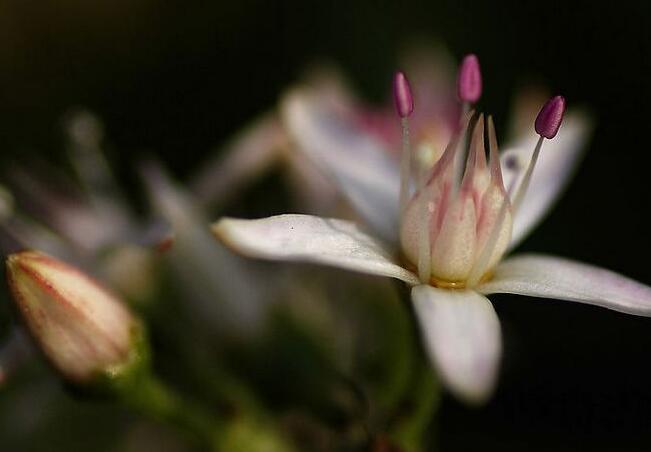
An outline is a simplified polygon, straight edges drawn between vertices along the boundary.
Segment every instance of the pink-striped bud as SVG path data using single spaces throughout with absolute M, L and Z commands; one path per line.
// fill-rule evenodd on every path
M 557 95 L 546 102 L 541 109 L 535 121 L 535 131 L 544 138 L 551 139 L 555 137 L 563 120 L 566 104 L 564 96 Z
M 398 114 L 401 118 L 405 118 L 411 115 L 414 109 L 414 103 L 412 93 L 408 79 L 402 71 L 397 71 L 394 77 L 393 84 L 393 93 L 396 109 Z
M 482 81 L 480 67 L 478 59 L 475 54 L 469 54 L 463 59 L 459 69 L 457 84 L 458 97 L 463 102 L 476 103 L 479 99 L 482 92 Z
M 7 259 L 7 275 L 10 289 L 23 321 L 37 344 L 53 367 L 69 382 L 81 385 L 91 384 L 103 377 L 114 378 L 134 362 L 134 348 L 139 345 L 134 338 L 140 331 L 139 323 L 119 299 L 79 270 L 52 257 L 36 251 L 25 251 L 10 255 Z

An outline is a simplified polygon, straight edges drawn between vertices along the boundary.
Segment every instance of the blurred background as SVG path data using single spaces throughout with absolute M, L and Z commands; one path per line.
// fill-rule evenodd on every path
M 143 201 L 134 163 L 150 155 L 157 155 L 181 182 L 200 167 L 214 149 L 260 114 L 274 107 L 283 91 L 317 60 L 336 62 L 349 77 L 360 96 L 379 103 L 388 99 L 391 78 L 400 50 L 411 38 L 438 39 L 458 58 L 471 51 L 481 59 L 485 89 L 479 108 L 495 114 L 498 132 L 505 129 L 515 89 L 532 80 L 566 96 L 569 104 L 589 107 L 598 122 L 584 162 L 566 194 L 539 229 L 519 248 L 556 254 L 604 266 L 650 284 L 649 183 L 648 105 L 651 101 L 651 13 L 648 2 L 524 1 L 334 2 L 267 1 L 211 2 L 165 2 L 157 0 L 99 2 L 6 0 L 0 4 L 0 175 L 16 164 L 38 159 L 65 166 L 62 118 L 70 109 L 82 106 L 96 113 L 104 122 L 109 164 L 138 207 Z M 495 397 L 483 408 L 471 409 L 444 395 L 436 423 L 438 450 L 463 451 L 480 447 L 504 451 L 551 450 L 637 451 L 651 448 L 651 320 L 567 302 L 530 300 L 521 297 L 497 296 L 492 298 L 504 327 L 505 349 L 501 378 Z M 247 202 L 233 203 L 230 212 L 252 217 L 286 211 L 281 195 L 289 189 L 273 171 L 237 196 Z M 101 435 L 90 438 L 73 424 L 83 422 L 85 406 L 77 403 L 69 418 L 50 428 L 62 430 L 61 443 L 3 450 L 93 450 Z M 9 324 L 6 302 L 0 310 L 3 332 Z M 0 411 L 0 422 L 7 424 L 14 413 Z M 10 397 L 10 388 L 0 388 L 0 400 Z

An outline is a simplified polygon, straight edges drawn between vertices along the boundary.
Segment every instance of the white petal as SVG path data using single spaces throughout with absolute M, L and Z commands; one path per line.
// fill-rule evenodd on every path
M 213 233 L 235 251 L 247 256 L 273 260 L 313 262 L 375 275 L 394 277 L 413 285 L 419 283 L 415 275 L 392 261 L 389 254 L 378 241 L 358 229 L 354 223 L 342 220 L 322 218 L 314 216 L 289 214 L 254 220 L 246 220 L 230 218 L 223 218 L 213 225 Z
M 281 150 L 286 144 L 286 134 L 279 119 L 275 113 L 267 113 L 247 127 L 223 148 L 216 152 L 216 157 L 203 164 L 199 172 L 193 179 L 192 188 L 200 202 L 205 206 L 218 207 L 222 205 L 242 187 L 272 166 L 282 155 Z
M 455 92 L 454 87 L 455 64 L 451 54 L 440 42 L 425 42 L 418 42 L 408 48 L 401 58 L 399 67 L 403 68 L 409 78 L 414 96 L 418 103 L 418 111 L 424 108 L 428 114 L 432 111 L 449 107 L 454 99 Z
M 605 269 L 557 257 L 531 254 L 526 254 L 507 259 L 496 268 L 493 279 L 477 288 L 483 294 L 500 293 L 512 293 L 544 298 L 553 298 L 591 304 L 634 315 L 651 316 L 651 288 L 626 277 Z
M 479 403 L 486 400 L 491 394 L 495 385 L 502 349 L 501 330 L 499 320 L 489 300 L 482 295 L 472 291 L 444 290 L 425 285 L 412 288 L 412 297 L 429 354 L 442 379 L 455 395 L 468 402 Z
M 273 297 L 269 290 L 263 289 L 257 273 L 252 272 L 248 263 L 232 253 L 214 240 L 207 227 L 209 223 L 191 196 L 174 183 L 159 165 L 152 163 L 142 169 L 153 207 L 157 214 L 168 222 L 173 232 L 173 245 L 165 254 L 174 271 L 175 282 L 180 283 L 188 293 L 187 301 L 192 313 L 222 328 L 235 328 L 235 332 L 254 332 L 260 327 L 264 317 L 266 307 Z
M 283 103 L 283 117 L 290 134 L 295 141 L 299 150 L 303 152 L 322 170 L 332 178 L 337 186 L 369 224 L 385 239 L 391 241 L 397 241 L 399 185 L 399 171 L 398 166 L 379 142 L 355 126 L 350 119 L 348 107 L 307 90 L 296 91 L 289 94 Z
M 568 184 L 577 167 L 591 130 L 589 118 L 584 114 L 577 112 L 570 112 L 566 117 L 555 139 L 545 141 L 528 189 L 521 206 L 514 219 L 512 237 L 510 247 L 514 247 L 521 242 L 536 225 L 540 222 Z M 504 178 L 504 186 L 509 190 L 517 173 L 522 174 L 527 167 L 538 137 L 531 131 L 529 139 L 523 140 L 503 152 L 500 159 Z M 522 168 L 518 172 L 515 167 Z

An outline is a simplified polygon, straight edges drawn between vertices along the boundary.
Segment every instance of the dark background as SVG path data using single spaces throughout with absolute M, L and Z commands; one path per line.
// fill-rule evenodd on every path
M 302 1 L 166 2 L 157 0 L 100 2 L 8 0 L 0 3 L 0 159 L 3 165 L 35 155 L 55 161 L 62 159 L 61 115 L 71 107 L 84 104 L 104 118 L 113 149 L 111 161 L 127 184 L 136 180 L 130 163 L 142 153 L 157 152 L 182 179 L 198 166 L 213 146 L 225 140 L 254 116 L 273 106 L 281 92 L 313 61 L 322 56 L 340 63 L 364 97 L 380 101 L 386 96 L 398 49 L 411 37 L 440 37 L 457 57 L 473 51 L 481 58 L 485 89 L 481 107 L 495 114 L 504 125 L 516 83 L 533 76 L 567 97 L 569 103 L 588 105 L 599 121 L 585 161 L 566 196 L 536 233 L 521 248 L 559 254 L 608 267 L 651 284 L 651 240 L 648 227 L 649 181 L 648 106 L 650 102 L 651 49 L 649 8 L 642 2 L 612 2 L 432 1 L 421 4 L 406 2 L 306 2 Z M 505 357 L 498 395 L 484 408 L 471 411 L 446 397 L 440 415 L 440 442 L 444 452 L 481 448 L 505 450 L 651 450 L 651 320 L 570 303 L 503 296 L 494 298 L 505 333 Z

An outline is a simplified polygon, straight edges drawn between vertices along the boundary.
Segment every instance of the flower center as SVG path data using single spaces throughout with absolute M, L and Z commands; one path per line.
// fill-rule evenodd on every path
M 424 281 L 438 287 L 453 288 L 472 287 L 478 283 L 502 257 L 510 240 L 512 219 L 510 201 L 503 186 L 493 127 L 490 121 L 488 126 L 490 162 L 487 162 L 484 141 L 484 120 L 481 115 L 474 124 L 464 170 L 463 153 L 467 139 L 465 135 L 457 134 L 434 165 L 424 167 L 418 162 L 414 171 L 407 172 L 408 185 L 416 188 L 402 210 L 400 239 L 403 252 L 408 261 L 418 268 L 419 277 Z
M 453 281 L 442 279 L 440 279 L 433 275 L 431 275 L 428 284 L 434 287 L 444 289 L 459 290 L 463 290 L 469 287 L 467 281 L 463 280 L 459 281 Z M 487 282 L 491 280 L 493 276 L 493 272 L 489 270 L 480 278 L 479 283 L 483 283 Z M 408 259 L 403 259 L 404 265 L 406 268 L 413 272 L 417 272 L 418 270 L 415 264 L 411 263 Z
M 499 261 L 507 250 L 511 237 L 513 215 L 522 203 L 544 140 L 554 138 L 561 124 L 565 109 L 565 99 L 561 96 L 552 97 L 542 108 L 535 121 L 535 130 L 540 136 L 527 167 L 516 189 L 517 177 L 512 180 L 514 185 L 505 190 L 503 183 L 494 125 L 489 115 L 485 131 L 483 114 L 476 119 L 473 126 L 469 127 L 471 120 L 470 104 L 476 102 L 481 94 L 482 80 L 476 55 L 468 55 L 464 59 L 459 72 L 457 88 L 463 111 L 461 125 L 436 163 L 432 164 L 421 158 L 428 142 L 417 147 L 413 157 L 410 144 L 409 119 L 415 108 L 410 86 L 404 73 L 398 71 L 394 78 L 394 101 L 402 126 L 402 147 L 400 173 L 400 241 L 403 254 L 412 266 L 416 266 L 421 282 L 443 288 L 463 288 L 475 286 L 490 275 L 490 271 Z M 487 131 L 489 160 L 487 163 L 484 137 Z M 467 156 L 468 130 L 472 130 Z

